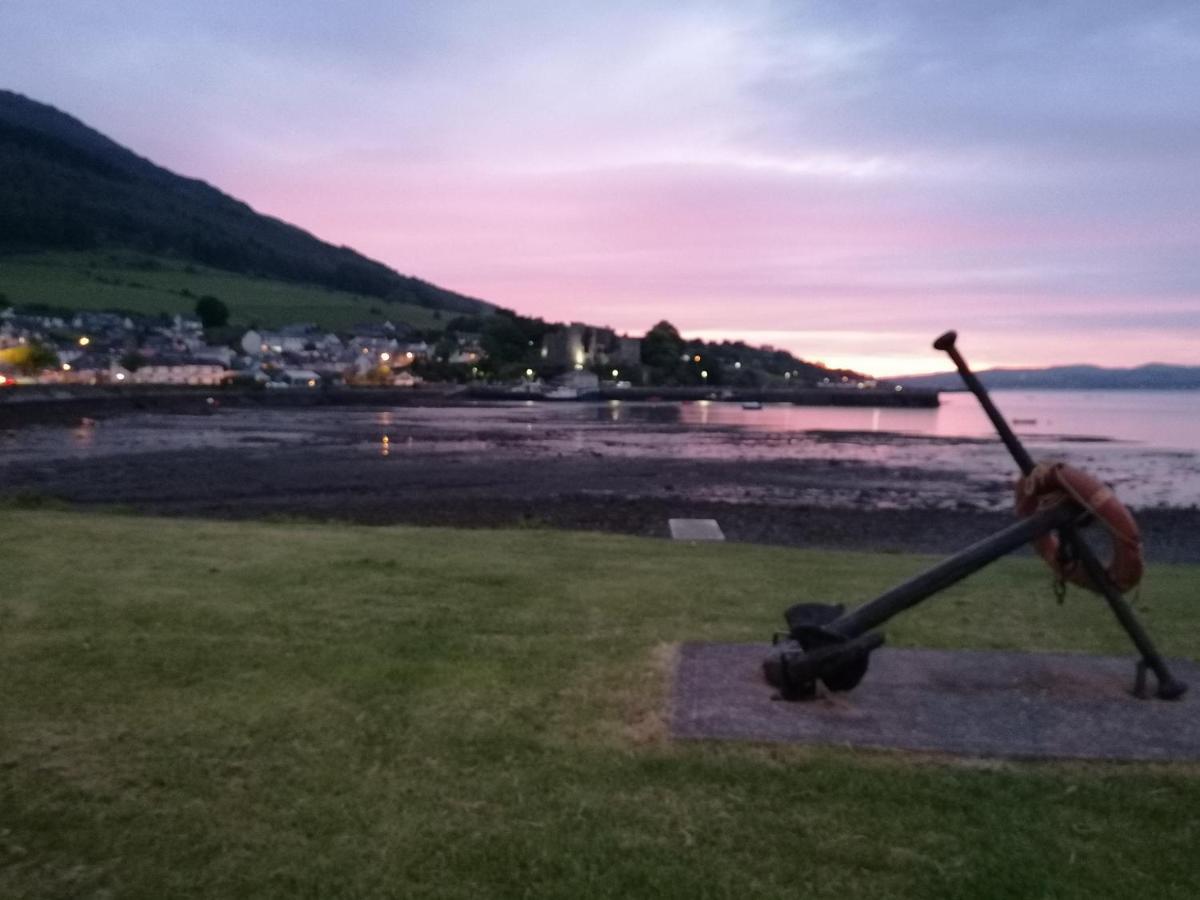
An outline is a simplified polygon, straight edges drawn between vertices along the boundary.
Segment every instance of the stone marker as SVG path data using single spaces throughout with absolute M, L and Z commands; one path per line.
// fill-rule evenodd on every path
M 724 535 L 715 519 L 689 519 L 673 518 L 668 520 L 672 539 L 687 541 L 725 541 Z
M 1200 760 L 1200 692 L 1188 694 L 1178 701 L 1140 700 L 1131 695 L 1135 659 L 1081 654 L 967 650 L 881 649 L 872 654 L 870 674 L 855 690 L 792 703 L 772 699 L 776 692 L 763 679 L 761 663 L 769 648 L 764 644 L 688 643 L 680 651 L 674 690 L 670 732 L 677 738 L 770 741 L 946 753 L 984 757 L 1125 760 Z M 1200 664 L 1186 660 L 1171 660 L 1183 679 L 1200 686 Z

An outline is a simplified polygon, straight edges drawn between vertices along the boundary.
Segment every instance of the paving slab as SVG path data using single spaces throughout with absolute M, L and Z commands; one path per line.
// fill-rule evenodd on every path
M 696 519 L 672 518 L 668 520 L 672 539 L 686 541 L 724 541 L 725 537 L 716 519 Z
M 882 648 L 872 654 L 869 673 L 855 690 L 802 702 L 781 702 L 762 676 L 761 664 L 769 649 L 767 644 L 686 643 L 679 654 L 671 711 L 671 731 L 675 738 L 762 741 L 935 752 L 971 756 L 1025 759 L 1200 760 L 1200 665 L 1188 660 L 1171 660 L 1172 670 L 1193 689 L 1176 702 L 1132 697 L 1134 658 L 999 651 Z

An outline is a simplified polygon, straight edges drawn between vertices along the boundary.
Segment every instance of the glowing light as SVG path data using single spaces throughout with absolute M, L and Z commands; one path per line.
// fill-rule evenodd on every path
M 115 376 L 117 381 L 122 381 L 126 378 L 125 373 L 121 372 L 117 372 Z
M 380 360 L 384 362 L 390 361 L 391 357 L 390 353 L 384 352 L 380 354 Z
M 532 368 L 527 368 L 525 371 L 526 377 L 532 378 L 534 374 Z
M 86 336 L 81 336 L 78 340 L 79 346 L 88 346 L 90 343 L 90 338 Z
M 785 378 L 790 380 L 791 376 L 791 372 L 789 371 L 790 372 L 786 372 L 784 376 Z
M 309 379 L 307 383 L 308 387 L 313 388 L 317 387 L 317 381 L 314 379 Z
M 740 369 L 741 367 L 741 362 L 739 361 L 735 361 L 734 366 L 735 369 Z
M 899 385 L 895 386 L 895 392 L 900 392 L 903 390 L 903 386 Z
M 406 352 L 406 357 L 410 360 L 414 358 L 414 354 L 411 350 Z
M 708 371 L 706 370 L 702 370 L 701 372 L 701 376 L 704 380 L 708 378 Z
M 63 363 L 62 366 L 62 370 L 65 371 L 71 371 L 71 366 L 67 363 Z
M 619 375 L 619 370 L 615 368 L 614 368 L 611 373 L 613 378 L 617 378 Z
M 697 363 L 701 362 L 701 356 L 698 354 L 693 357 L 693 361 Z

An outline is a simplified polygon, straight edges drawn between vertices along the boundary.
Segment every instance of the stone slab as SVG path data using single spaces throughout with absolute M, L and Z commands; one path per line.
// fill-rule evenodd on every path
M 715 519 L 694 519 L 672 518 L 668 520 L 672 539 L 686 541 L 725 541 L 724 535 Z
M 872 654 L 870 670 L 855 690 L 803 702 L 782 702 L 762 677 L 761 664 L 770 647 L 764 644 L 684 643 L 678 659 L 671 714 L 671 731 L 675 738 L 782 742 L 934 752 L 971 756 L 1033 759 L 1200 760 L 1200 664 L 1183 660 L 1169 661 L 1176 676 L 1190 684 L 1193 689 L 1177 702 L 1133 698 L 1134 658 L 999 651 L 896 649 L 884 647 Z

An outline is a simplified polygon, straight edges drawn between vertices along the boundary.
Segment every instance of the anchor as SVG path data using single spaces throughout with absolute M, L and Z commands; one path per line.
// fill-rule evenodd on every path
M 957 333 L 950 330 L 936 339 L 933 348 L 948 353 L 968 389 L 974 394 L 1021 472 L 1019 509 L 1029 515 L 848 612 L 843 604 L 800 603 L 785 611 L 788 633 L 777 636 L 763 664 L 764 676 L 786 701 L 816 698 L 819 684 L 834 692 L 853 690 L 867 673 L 871 652 L 884 644 L 884 636 L 873 629 L 1017 549 L 1033 541 L 1063 580 L 1072 580 L 1102 595 L 1139 653 L 1133 694 L 1146 698 L 1146 674 L 1153 671 L 1157 684 L 1155 696 L 1169 701 L 1182 697 L 1188 686 L 1175 678 L 1122 594 L 1141 574 L 1140 546 L 1132 519 L 1107 488 L 1085 475 L 1071 470 L 1079 479 L 1055 478 L 1062 464 L 1037 466 L 956 347 Z M 1078 530 L 1100 516 L 1109 526 L 1119 549 L 1113 564 L 1105 567 Z

